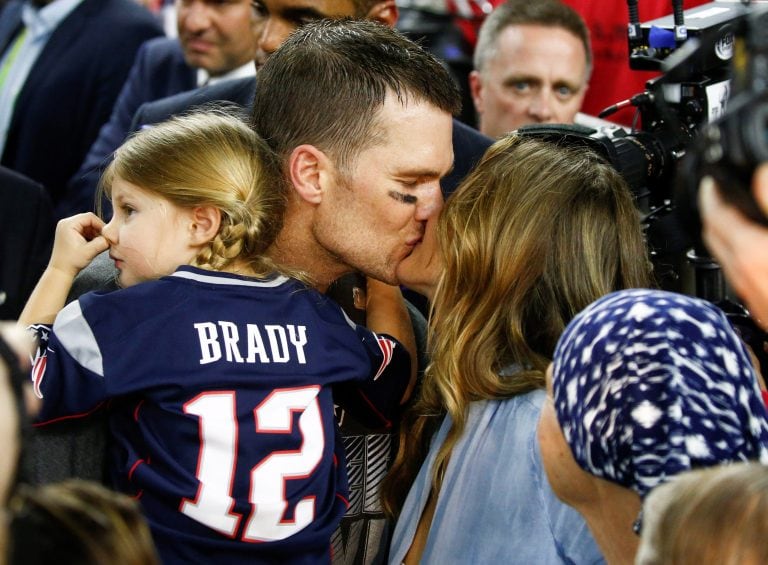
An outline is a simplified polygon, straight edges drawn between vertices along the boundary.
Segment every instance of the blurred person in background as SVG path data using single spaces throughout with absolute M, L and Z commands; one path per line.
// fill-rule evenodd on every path
M 0 463 L 0 514 L 5 515 L 9 499 L 15 490 L 20 471 L 20 462 L 27 432 L 29 415 L 36 413 L 39 403 L 33 394 L 29 374 L 29 340 L 25 332 L 12 322 L 0 322 L 0 443 L 4 450 L 4 455 Z M 5 557 L 8 540 L 7 523 L 4 518 L 0 523 L 0 563 L 5 563 Z
M 37 280 L 43 273 L 51 250 L 55 225 L 52 206 L 49 195 L 43 186 L 27 177 L 0 165 L 0 320 L 10 320 L 18 317 Z
M 762 329 L 768 331 L 768 228 L 750 220 L 723 197 L 723 192 L 729 187 L 718 187 L 710 177 L 703 179 L 699 196 L 699 204 L 702 215 L 704 239 L 709 250 L 717 259 L 733 289 L 746 304 L 752 317 Z M 768 163 L 762 163 L 755 172 L 752 181 L 752 194 L 764 216 L 768 218 Z
M 175 3 L 178 38 L 161 37 L 148 41 L 140 48 L 133 66 L 116 102 L 109 120 L 102 128 L 79 169 L 68 183 L 65 201 L 58 206 L 57 217 L 63 217 L 94 209 L 94 198 L 101 171 L 108 163 L 112 155 L 129 133 L 133 115 L 142 104 L 226 79 L 254 76 L 255 72 L 254 61 L 257 37 L 260 27 L 251 0 L 179 0 Z
M 53 565 L 58 564 L 103 565 L 110 563 L 125 565 L 159 565 L 159 561 L 149 528 L 137 502 L 129 496 L 112 491 L 97 483 L 79 480 L 70 480 L 58 483 L 36 487 L 23 486 L 9 503 L 9 539 L 6 562 L 10 565 Z
M 154 15 L 132 0 L 10 0 L 0 14 L 0 164 L 27 176 L 43 185 L 48 191 L 55 206 L 63 199 L 66 183 L 79 167 L 103 124 L 107 121 L 141 44 L 148 39 L 162 35 L 162 29 Z
M 635 565 L 697 565 L 709 563 L 728 565 L 756 565 L 768 563 L 768 467 L 758 463 L 739 463 L 683 473 L 671 481 L 652 490 L 646 499 L 643 508 L 643 526 Z
M 578 13 L 558 0 L 508 0 L 494 9 L 482 25 L 474 55 L 474 69 L 469 76 L 470 89 L 478 118 L 478 127 L 482 133 L 495 138 L 528 124 L 543 123 L 573 123 L 584 99 L 591 70 L 591 53 L 588 29 Z

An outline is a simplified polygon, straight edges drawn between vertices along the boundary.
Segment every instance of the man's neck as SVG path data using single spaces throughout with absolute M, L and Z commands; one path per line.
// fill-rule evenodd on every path
M 314 288 L 321 292 L 325 292 L 331 283 L 352 270 L 330 254 L 315 240 L 310 224 L 302 219 L 300 214 L 293 215 L 289 211 L 286 215 L 284 226 L 275 241 L 267 253 L 277 264 L 304 272 L 311 278 Z

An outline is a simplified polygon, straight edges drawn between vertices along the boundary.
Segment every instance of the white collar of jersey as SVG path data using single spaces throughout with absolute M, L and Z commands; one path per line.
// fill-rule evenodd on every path
M 275 275 L 271 278 L 265 279 L 259 279 L 232 274 L 213 271 L 207 271 L 189 266 L 181 266 L 169 276 L 211 284 L 268 288 L 280 286 L 289 280 L 287 277 L 280 275 Z

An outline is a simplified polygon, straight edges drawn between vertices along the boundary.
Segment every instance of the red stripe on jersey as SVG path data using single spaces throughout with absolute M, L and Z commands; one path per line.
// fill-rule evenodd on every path
M 50 424 L 68 420 L 82 418 L 88 416 L 92 414 L 102 407 L 106 403 L 102 401 L 88 411 L 81 413 L 73 414 L 39 422 L 33 424 L 33 427 L 42 427 Z
M 392 422 L 379 411 L 376 406 L 362 391 L 358 391 L 360 396 L 370 409 L 381 421 L 383 426 L 388 429 L 388 428 L 392 427 Z
M 33 388 L 35 395 L 39 398 L 43 398 L 42 394 L 40 389 L 44 375 L 47 362 L 47 357 L 44 352 L 43 354 L 37 356 L 34 362 L 32 373 Z
M 377 336 L 377 341 L 383 355 L 383 359 L 381 364 L 373 379 L 373 380 L 377 380 L 382 373 L 392 360 L 395 343 L 391 340 L 385 337 Z
M 347 509 L 349 508 L 350 504 L 347 498 L 345 498 L 342 494 L 338 493 L 336 493 L 336 497 L 340 499 L 344 504 Z
M 147 462 L 143 459 L 138 459 L 131 467 L 127 475 L 129 480 L 132 480 L 132 477 L 134 472 L 139 465 Z
M 142 406 L 146 399 L 142 399 L 142 400 L 138 402 L 134 410 L 133 416 L 135 421 L 138 422 L 139 418 L 139 413 Z

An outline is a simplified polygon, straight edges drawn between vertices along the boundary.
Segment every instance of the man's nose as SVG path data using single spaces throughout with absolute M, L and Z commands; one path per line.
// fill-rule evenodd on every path
M 283 25 L 271 18 L 261 23 L 262 29 L 258 44 L 258 49 L 266 55 L 269 56 L 283 43 L 292 30 L 289 26 Z
M 530 116 L 534 118 L 539 122 L 546 122 L 552 120 L 554 115 L 553 111 L 554 95 L 550 89 L 546 88 L 541 90 L 531 99 L 528 112 Z
M 192 3 L 184 9 L 183 25 L 189 32 L 196 33 L 203 31 L 211 26 L 212 16 L 211 11 L 205 2 L 196 1 Z
M 429 189 L 424 191 L 419 197 L 416 208 L 416 219 L 420 221 L 425 221 L 438 215 L 443 207 L 444 201 L 439 181 L 436 181 L 430 184 Z

